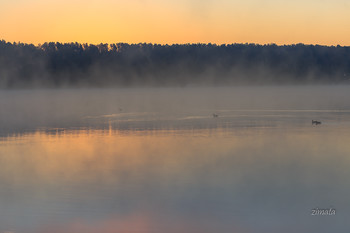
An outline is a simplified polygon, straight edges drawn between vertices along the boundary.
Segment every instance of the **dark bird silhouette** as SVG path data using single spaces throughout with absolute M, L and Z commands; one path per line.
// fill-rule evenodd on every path
M 320 121 L 312 120 L 312 125 L 318 125 L 322 123 Z
M 213 113 L 213 117 L 216 118 L 218 117 L 218 114 Z

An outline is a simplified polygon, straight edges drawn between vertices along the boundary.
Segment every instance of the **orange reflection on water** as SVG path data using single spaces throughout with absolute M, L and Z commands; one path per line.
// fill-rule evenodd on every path
M 173 131 L 160 130 L 154 131 L 120 131 L 109 128 L 108 130 L 66 130 L 54 132 L 38 131 L 17 136 L 11 136 L 0 142 L 3 166 L 2 173 L 23 179 L 33 176 L 42 181 L 55 179 L 70 182 L 92 179 L 103 176 L 103 182 L 116 182 L 118 172 L 125 171 L 130 174 L 134 172 L 141 173 L 155 173 L 179 176 L 179 171 L 188 172 L 196 168 L 198 164 L 209 164 L 223 158 L 242 156 L 241 161 L 260 155 L 268 156 L 273 154 L 287 159 L 291 152 L 306 149 L 303 153 L 307 157 L 316 155 L 322 157 L 331 153 L 342 154 L 350 154 L 350 147 L 345 143 L 346 137 L 336 132 L 315 132 L 314 129 L 300 131 L 278 132 L 270 131 L 266 136 L 266 130 L 262 129 L 251 132 L 243 130 L 236 130 L 236 132 L 226 132 L 221 130 Z
M 210 159 L 207 155 L 215 156 L 227 150 L 241 144 L 239 138 L 232 138 L 224 140 L 217 140 L 210 136 L 210 132 L 205 130 L 187 133 L 163 131 L 151 132 L 123 132 L 110 129 L 108 130 L 84 130 L 53 132 L 39 131 L 18 136 L 9 137 L 1 142 L 2 160 L 6 165 L 2 172 L 18 181 L 22 180 L 28 183 L 28 179 L 44 182 L 59 181 L 71 183 L 98 179 L 102 177 L 104 183 L 117 182 L 119 172 L 124 174 L 135 175 L 142 173 L 165 173 L 172 176 L 179 176 L 178 172 L 191 165 L 201 158 L 202 162 Z
M 130 231 L 187 233 L 198 232 L 257 232 L 254 226 L 263 232 L 281 232 L 289 229 L 294 220 L 292 216 L 302 215 L 319 204 L 341 206 L 348 198 L 350 184 L 342 178 L 349 176 L 350 148 L 347 143 L 349 131 L 331 127 L 310 127 L 295 128 L 267 128 L 196 130 L 168 130 L 126 131 L 109 129 L 105 130 L 68 130 L 40 131 L 7 137 L 0 142 L 0 184 L 4 187 L 0 193 L 0 206 L 14 210 L 12 215 L 0 210 L 1 217 L 0 223 L 4 225 L 12 219 L 20 219 L 10 226 L 22 226 L 21 216 L 34 216 L 28 232 L 51 233 L 96 232 L 109 233 Z M 262 214 L 268 213 L 269 217 L 283 222 L 283 228 L 277 229 L 272 225 L 266 226 Z M 320 188 L 329 191 L 320 193 Z

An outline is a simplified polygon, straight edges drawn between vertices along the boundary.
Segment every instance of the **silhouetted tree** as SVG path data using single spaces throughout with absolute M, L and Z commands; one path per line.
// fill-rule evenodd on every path
M 346 83 L 350 77 L 350 47 L 310 45 L 301 44 L 278 46 L 274 44 L 267 45 L 249 44 L 226 44 L 222 45 L 210 44 L 178 44 L 170 45 L 148 44 L 128 44 L 124 43 L 112 44 L 87 44 L 50 42 L 37 46 L 21 43 L 11 43 L 0 40 L 0 88 L 87 86 L 95 87 L 102 86 L 163 86 L 208 85 L 262 84 L 315 83 Z

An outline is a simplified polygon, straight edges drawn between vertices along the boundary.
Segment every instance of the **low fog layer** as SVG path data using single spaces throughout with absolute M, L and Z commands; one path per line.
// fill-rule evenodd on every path
M 143 88 L 79 89 L 43 90 L 0 90 L 0 131 L 12 131 L 42 127 L 89 127 L 98 122 L 134 120 L 137 115 L 140 120 L 149 120 L 157 122 L 161 119 L 170 120 L 178 119 L 187 120 L 206 117 L 213 120 L 213 113 L 219 114 L 218 122 L 228 117 L 230 111 L 251 110 L 329 110 L 336 111 L 350 110 L 349 100 L 350 96 L 349 86 L 289 86 L 249 87 L 203 88 Z M 311 121 L 308 117 L 307 124 Z
M 101 44 L 97 45 L 73 43 L 64 44 L 52 42 L 37 46 L 31 44 L 15 43 L 0 41 L 0 88 L 65 87 L 96 87 L 153 86 L 174 86 L 241 85 L 327 83 L 348 83 L 350 76 L 350 47 L 333 47 L 303 44 L 283 46 L 274 45 L 238 44 L 223 45 L 207 44 L 164 45 L 152 44 Z

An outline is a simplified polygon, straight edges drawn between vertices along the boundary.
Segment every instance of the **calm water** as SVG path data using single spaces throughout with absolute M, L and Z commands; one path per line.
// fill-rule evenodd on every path
M 80 90 L 0 91 L 0 233 L 122 233 L 126 232 L 149 233 L 227 233 L 332 232 L 347 233 L 350 228 L 350 143 L 350 118 L 349 87 L 261 87 L 257 88 L 223 88 Z M 311 211 L 317 209 L 336 209 L 336 214 L 329 216 L 312 216 Z M 323 121 L 321 125 L 311 125 L 311 119 Z M 213 113 L 220 115 L 214 119 Z

